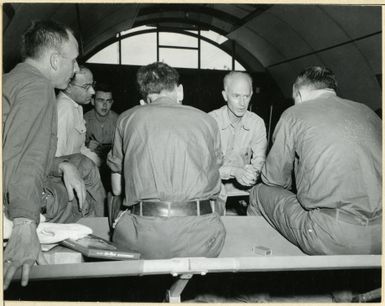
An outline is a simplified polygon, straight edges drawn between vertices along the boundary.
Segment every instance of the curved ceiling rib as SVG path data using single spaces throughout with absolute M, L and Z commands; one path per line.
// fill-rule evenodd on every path
M 51 18 L 67 24 L 82 35 L 83 56 L 91 55 L 113 40 L 118 32 L 142 25 L 154 25 L 173 27 L 177 29 L 194 28 L 210 29 L 236 42 L 239 50 L 249 64 L 241 62 L 246 67 L 260 66 L 270 73 L 286 96 L 290 96 L 290 84 L 297 73 L 307 65 L 324 64 L 339 73 L 340 83 L 345 84 L 343 88 L 345 96 L 367 104 L 376 110 L 381 104 L 381 87 L 377 81 L 382 71 L 381 43 L 382 39 L 382 15 L 381 6 L 345 5 L 246 4 L 208 3 L 204 4 L 116 3 L 76 3 L 39 3 L 4 3 L 3 8 L 3 71 L 8 71 L 20 60 L 18 39 L 29 25 L 31 20 Z M 232 47 L 230 42 L 222 45 L 229 51 Z

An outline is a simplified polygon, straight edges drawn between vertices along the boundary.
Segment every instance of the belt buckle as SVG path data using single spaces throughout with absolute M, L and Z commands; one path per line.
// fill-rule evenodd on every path
M 194 201 L 196 202 L 196 215 L 199 216 L 200 216 L 200 201 L 198 200 Z

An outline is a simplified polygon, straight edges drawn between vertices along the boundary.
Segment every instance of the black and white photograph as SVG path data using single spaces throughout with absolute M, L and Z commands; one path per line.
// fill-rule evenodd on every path
M 261 3 L 248 2 L 94 2 L 2 2 L 2 92 L 3 298 L 6 303 L 31 301 L 40 302 L 202 303 L 376 303 L 382 302 L 382 46 L 383 8 L 380 4 L 338 3 Z

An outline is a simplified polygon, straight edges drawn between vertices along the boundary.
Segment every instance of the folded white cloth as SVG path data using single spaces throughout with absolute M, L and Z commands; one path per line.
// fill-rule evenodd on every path
M 72 224 L 51 223 L 47 222 L 41 222 L 37 228 L 37 233 L 39 240 L 41 244 L 50 244 L 57 243 L 66 239 L 73 239 L 75 240 L 83 238 L 88 235 L 92 233 L 92 229 L 84 225 L 74 223 Z M 4 216 L 3 221 L 3 239 L 8 239 L 11 235 L 13 226 L 13 222 Z
M 38 225 L 37 230 L 37 234 L 39 239 L 42 244 L 48 244 L 57 243 L 66 239 L 73 239 L 75 240 L 83 238 L 88 235 L 92 233 L 92 229 L 84 225 L 80 224 L 71 224 L 49 223 L 45 222 Z

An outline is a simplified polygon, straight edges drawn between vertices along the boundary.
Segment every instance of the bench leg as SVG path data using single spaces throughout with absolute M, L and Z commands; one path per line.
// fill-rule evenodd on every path
M 166 301 L 170 303 L 181 303 L 181 295 L 189 280 L 192 278 L 193 274 L 183 274 L 179 276 L 179 277 L 167 292 L 166 297 Z

